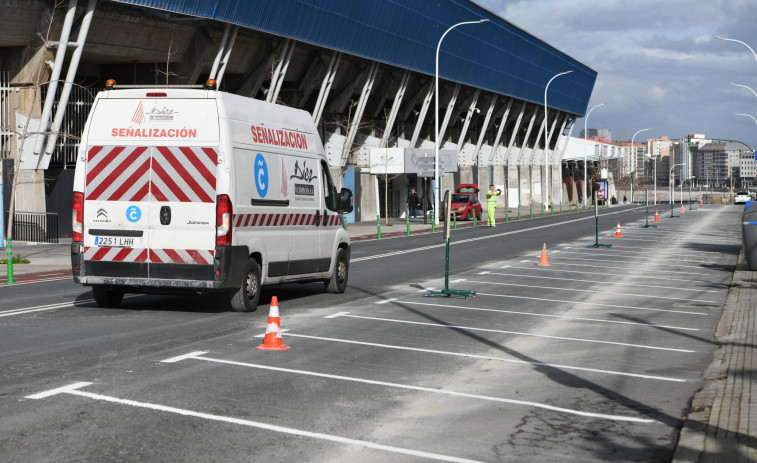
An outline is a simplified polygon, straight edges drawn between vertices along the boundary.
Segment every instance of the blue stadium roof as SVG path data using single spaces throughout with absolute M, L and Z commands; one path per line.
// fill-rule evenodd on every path
M 489 19 L 487 23 L 460 26 L 449 33 L 442 43 L 440 54 L 440 78 L 543 105 L 545 84 L 557 73 L 569 70 L 574 72 L 551 82 L 548 98 L 548 106 L 579 115 L 585 114 L 597 75 L 595 71 L 469 0 L 151 0 L 113 0 L 123 3 L 220 21 L 289 38 L 433 76 L 435 72 L 435 56 L 438 40 L 447 28 L 462 21 Z

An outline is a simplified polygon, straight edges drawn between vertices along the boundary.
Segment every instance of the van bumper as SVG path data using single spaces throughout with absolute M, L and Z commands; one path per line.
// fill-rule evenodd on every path
M 213 265 L 163 263 L 113 262 L 84 261 L 80 243 L 72 243 L 71 253 L 73 277 L 75 282 L 85 285 L 100 285 L 118 287 L 128 290 L 138 291 L 142 288 L 156 290 L 195 290 L 221 292 L 237 289 L 241 283 L 243 271 L 248 258 L 248 252 L 245 246 L 216 247 Z

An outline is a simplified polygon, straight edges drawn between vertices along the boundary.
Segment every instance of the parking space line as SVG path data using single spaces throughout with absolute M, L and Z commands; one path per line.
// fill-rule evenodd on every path
M 196 356 L 191 359 L 223 364 L 286 373 L 344 381 L 423 392 L 480 400 L 520 405 L 586 417 L 628 422 L 645 423 L 651 423 L 655 420 L 629 416 L 605 414 L 553 406 L 537 402 L 512 399 L 468 393 L 444 389 L 426 387 L 375 380 L 303 370 L 299 370 L 245 362 L 235 361 L 200 356 Z
M 671 255 L 656 255 L 657 258 L 663 259 L 668 263 L 673 262 L 677 262 L 681 261 L 691 263 L 700 263 L 716 265 L 721 264 L 718 262 L 714 262 L 711 260 L 697 260 L 689 258 L 671 258 Z M 631 259 L 638 259 L 641 257 L 637 255 L 628 255 L 608 254 L 600 252 L 594 253 L 593 251 L 591 255 L 600 256 L 605 256 L 614 255 L 615 257 Z M 563 254 L 580 255 L 588 255 L 584 252 L 567 252 Z
M 655 273 L 664 274 L 664 279 L 665 278 L 672 273 L 686 275 L 695 275 L 699 276 L 706 277 L 710 276 L 710 273 L 696 272 L 687 272 L 676 270 L 643 270 L 645 274 Z M 587 264 L 567 263 L 554 262 L 549 265 L 556 265 L 569 266 L 580 267 L 603 268 L 609 269 L 624 270 L 624 268 L 620 266 L 613 266 L 591 265 Z M 532 258 L 521 262 L 533 262 Z
M 288 337 L 293 337 L 366 346 L 416 352 L 478 359 L 537 366 L 569 370 L 581 371 L 595 373 L 630 377 L 663 381 L 678 382 L 684 382 L 688 381 L 684 379 L 642 374 L 624 372 L 583 367 L 539 362 L 532 362 L 516 359 L 511 359 L 468 353 L 462 353 L 404 346 L 395 345 L 352 340 L 337 338 L 333 338 L 292 333 L 288 333 Z
M 618 308 L 630 309 L 644 311 L 650 311 L 672 313 L 689 315 L 710 316 L 706 313 L 668 309 L 662 309 L 614 304 L 580 301 L 563 300 L 555 299 L 526 296 L 495 294 L 477 292 L 477 296 L 484 296 L 508 298 L 530 300 L 546 302 L 551 302 L 564 303 L 578 305 L 591 305 L 603 307 Z
M 77 389 L 90 383 L 78 383 L 35 395 L 26 398 L 44 398 L 56 394 L 62 393 L 74 395 L 100 401 L 164 412 L 190 417 L 251 427 L 280 433 L 329 441 L 342 444 L 346 444 L 428 459 L 443 461 L 465 463 L 477 462 L 476 460 L 472 460 L 417 450 L 402 448 L 322 433 L 308 431 L 249 420 L 206 413 L 146 402 L 142 402 L 83 391 Z M 637 422 L 652 422 L 650 420 Z
M 570 278 L 546 277 L 548 276 L 515 274 L 501 273 L 487 271 L 478 273 L 480 274 L 495 275 L 500 276 L 511 276 L 521 278 L 530 278 L 578 282 L 599 283 L 601 282 L 597 280 L 585 280 Z M 672 287 L 643 284 L 621 282 L 619 281 L 614 281 L 610 284 L 616 285 L 633 286 L 647 288 L 670 289 L 680 291 L 705 292 L 719 292 L 715 290 L 707 290 Z M 574 273 L 581 273 L 579 272 L 571 272 Z M 603 273 L 602 276 L 607 275 Z
M 635 297 L 639 297 L 639 294 L 633 294 L 610 291 L 604 291 L 584 289 L 564 288 L 543 286 L 498 282 L 489 282 L 470 280 L 466 281 L 470 283 L 476 283 L 489 285 L 506 286 L 510 286 L 528 288 L 554 290 L 576 292 L 584 292 L 607 295 L 611 295 Z M 660 299 L 673 300 L 677 301 L 698 302 L 716 304 L 719 302 L 708 300 L 676 297 L 644 295 L 645 298 Z
M 539 338 L 579 342 L 613 345 L 646 349 L 686 353 L 694 353 L 694 350 L 664 347 L 607 341 L 582 338 L 577 338 L 558 336 L 536 334 L 532 333 L 503 330 L 465 326 L 412 321 L 377 317 L 372 317 L 356 315 L 347 313 L 342 315 L 336 314 L 341 318 L 352 318 L 376 321 L 381 321 L 395 323 L 416 325 L 432 327 L 438 327 L 459 330 L 477 331 L 501 334 L 508 334 Z
M 569 259 L 572 261 L 583 261 L 600 262 L 611 263 L 632 264 L 637 263 L 637 261 L 617 260 L 612 259 L 608 259 L 598 256 L 595 258 L 583 258 L 564 256 L 554 257 L 557 259 Z M 650 263 L 642 263 L 646 267 L 658 267 L 662 266 L 671 267 L 684 267 L 701 268 L 701 265 L 691 265 L 671 263 L 664 263 L 660 264 Z
M 577 274 L 584 274 L 597 275 L 597 272 L 593 272 L 573 270 L 563 270 L 552 268 L 537 267 L 533 266 L 527 267 L 517 267 L 505 266 L 514 269 L 532 270 L 542 272 L 557 272 Z M 602 277 L 609 276 L 615 276 L 627 278 L 637 278 L 658 280 L 663 277 L 653 276 L 639 275 L 628 273 L 615 273 L 601 272 Z M 680 279 L 665 277 L 665 280 L 674 281 L 694 283 L 699 283 L 701 282 L 712 283 L 708 280 L 696 280 Z M 703 292 L 721 292 L 717 290 L 700 290 Z
M 636 322 L 613 320 L 580 317 L 576 317 L 527 312 L 516 311 L 478 307 L 468 307 L 464 306 L 440 304 L 417 302 L 410 301 L 394 300 L 397 305 L 404 304 L 447 308 L 476 311 L 480 311 L 519 315 L 563 319 L 579 321 L 587 321 L 600 323 L 619 324 L 642 326 L 647 327 L 662 328 L 687 331 L 700 331 L 699 329 L 693 328 L 655 324 Z

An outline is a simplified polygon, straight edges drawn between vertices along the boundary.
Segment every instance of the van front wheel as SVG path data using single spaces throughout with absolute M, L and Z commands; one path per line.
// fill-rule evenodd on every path
M 117 308 L 121 302 L 124 296 L 124 291 L 120 289 L 104 286 L 93 286 L 92 290 L 95 301 L 100 307 L 107 308 Z
M 232 310 L 239 312 L 251 312 L 256 310 L 260 299 L 261 281 L 261 272 L 260 267 L 257 261 L 253 259 L 249 259 L 245 267 L 243 280 L 238 290 L 232 294 L 230 301 Z
M 347 287 L 349 263 L 346 252 L 344 248 L 339 248 L 337 254 L 333 272 L 331 278 L 324 282 L 326 289 L 329 293 L 336 294 L 344 293 Z

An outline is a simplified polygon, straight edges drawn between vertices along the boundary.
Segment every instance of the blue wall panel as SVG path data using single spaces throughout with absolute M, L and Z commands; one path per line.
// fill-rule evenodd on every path
M 320 46 L 433 76 L 435 71 L 435 56 L 438 40 L 448 27 L 462 21 L 489 19 L 489 23 L 459 26 L 445 37 L 440 54 L 440 78 L 536 103 L 543 104 L 545 86 L 551 77 L 560 72 L 573 69 L 572 74 L 553 80 L 548 97 L 549 106 L 578 115 L 585 113 L 597 75 L 595 71 L 490 12 L 467 0 L 272 0 L 117 0 L 125 3 L 222 21 Z

